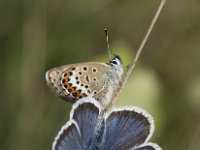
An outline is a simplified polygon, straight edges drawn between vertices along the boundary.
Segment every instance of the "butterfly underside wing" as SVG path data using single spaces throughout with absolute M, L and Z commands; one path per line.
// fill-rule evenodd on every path
M 75 102 L 83 97 L 92 97 L 100 102 L 104 106 L 106 106 L 110 101 L 113 94 L 113 93 L 119 85 L 119 83 L 121 80 L 123 72 L 123 69 L 122 64 L 120 58 L 116 57 L 108 64 L 97 62 L 92 62 L 82 63 L 67 65 L 59 67 L 49 70 L 46 74 L 46 80 L 49 87 L 51 87 L 56 94 L 66 101 L 74 103 Z

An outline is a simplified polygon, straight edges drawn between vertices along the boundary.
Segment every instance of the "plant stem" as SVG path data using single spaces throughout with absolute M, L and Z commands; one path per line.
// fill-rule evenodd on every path
M 151 33 L 153 28 L 155 24 L 166 1 L 167 0 L 162 0 L 155 14 L 147 31 L 138 49 L 135 57 L 130 65 L 128 65 L 127 72 L 126 70 L 125 76 L 121 82 L 120 85 L 117 90 L 112 100 L 112 105 L 114 106 L 116 103 L 122 90 L 126 83 L 135 66 L 144 47 L 150 34 Z

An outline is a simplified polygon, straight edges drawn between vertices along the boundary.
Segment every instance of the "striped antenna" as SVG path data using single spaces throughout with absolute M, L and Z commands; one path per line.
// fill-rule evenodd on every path
M 112 55 L 110 50 L 109 41 L 108 32 L 106 26 L 104 29 L 106 37 L 107 49 L 110 60 L 112 59 Z

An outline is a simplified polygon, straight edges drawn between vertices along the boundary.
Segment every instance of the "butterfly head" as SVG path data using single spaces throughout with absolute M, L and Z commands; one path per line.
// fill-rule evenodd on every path
M 123 64 L 121 58 L 117 55 L 115 54 L 113 58 L 113 59 L 110 60 L 109 64 L 117 73 L 120 77 L 123 75 Z

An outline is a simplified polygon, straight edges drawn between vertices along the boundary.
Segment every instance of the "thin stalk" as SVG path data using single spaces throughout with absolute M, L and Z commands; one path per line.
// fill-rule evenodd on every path
M 112 103 L 113 107 L 116 103 L 122 90 L 126 83 L 136 64 L 145 45 L 149 36 L 150 35 L 155 24 L 166 1 L 167 0 L 162 0 L 155 14 L 147 31 L 138 49 L 135 57 L 130 65 L 128 65 L 127 72 L 126 70 L 125 76 L 121 82 L 119 87 L 116 92 L 116 93 L 113 98 L 112 101 Z

